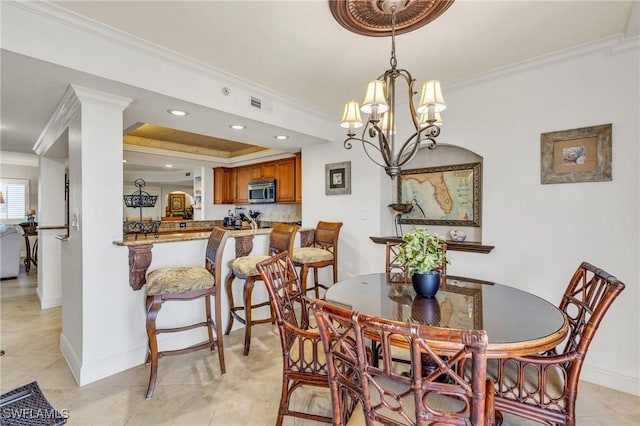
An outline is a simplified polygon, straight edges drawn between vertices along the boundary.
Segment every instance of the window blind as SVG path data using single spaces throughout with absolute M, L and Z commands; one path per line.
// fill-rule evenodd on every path
M 28 208 L 27 198 L 29 191 L 29 180 L 13 179 L 2 179 L 0 182 L 0 191 L 2 191 L 4 203 L 0 205 L 0 219 L 10 220 L 25 219 Z

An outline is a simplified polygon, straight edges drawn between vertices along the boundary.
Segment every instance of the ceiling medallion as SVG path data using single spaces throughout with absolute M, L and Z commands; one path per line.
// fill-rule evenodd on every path
M 412 31 L 423 26 L 437 18 L 450 7 L 454 0 L 329 0 L 329 6 L 332 13 L 337 22 L 350 31 L 367 36 L 390 36 L 392 28 L 392 7 L 396 7 L 396 24 L 395 33 L 400 34 Z

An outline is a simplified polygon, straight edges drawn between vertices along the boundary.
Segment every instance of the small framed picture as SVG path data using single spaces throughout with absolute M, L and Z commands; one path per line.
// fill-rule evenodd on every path
M 611 162 L 612 158 L 612 124 L 605 124 L 596 126 L 544 133 L 541 136 L 541 184 L 608 181 L 612 180 Z
M 332 195 L 351 194 L 351 161 L 346 162 L 325 164 L 325 191 L 326 195 Z
M 185 194 L 181 193 L 169 193 L 169 204 L 171 212 L 185 212 Z

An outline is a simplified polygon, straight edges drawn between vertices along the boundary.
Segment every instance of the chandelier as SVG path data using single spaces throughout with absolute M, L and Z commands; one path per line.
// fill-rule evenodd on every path
M 354 99 L 346 102 L 340 125 L 348 130 L 344 145 L 346 149 L 352 149 L 352 141 L 361 142 L 366 155 L 375 163 L 384 168 L 387 174 L 393 179 L 400 174 L 401 168 L 415 157 L 421 146 L 426 146 L 432 150 L 437 147 L 436 139 L 440 133 L 441 118 L 439 113 L 447 107 L 443 97 L 440 82 L 436 80 L 428 80 L 423 83 L 419 103 L 415 106 L 413 88 L 415 81 L 407 70 L 397 68 L 397 61 L 395 49 L 396 20 L 397 9 L 405 6 L 408 0 L 385 0 L 378 3 L 383 11 L 391 15 L 391 47 L 390 68 L 377 78 L 369 82 L 361 107 Z M 396 142 L 396 81 L 404 81 L 408 89 L 408 102 L 410 117 L 413 128 L 407 140 Z M 360 137 L 356 137 L 356 130 L 364 126 L 360 113 L 369 114 Z

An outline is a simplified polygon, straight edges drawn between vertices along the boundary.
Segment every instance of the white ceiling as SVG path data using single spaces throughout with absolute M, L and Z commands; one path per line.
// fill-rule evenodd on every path
M 335 22 L 325 0 L 301 0 L 297 1 L 72 1 L 53 3 L 91 19 L 275 91 L 318 110 L 338 121 L 345 99 L 361 99 L 366 81 L 375 78 L 389 67 L 390 39 L 357 35 L 348 31 Z M 426 79 L 441 79 L 445 84 L 582 44 L 621 34 L 638 35 L 638 1 L 471 1 L 457 0 L 443 15 L 425 27 L 397 37 L 398 66 L 410 71 L 419 84 Z M 2 151 L 29 152 L 70 82 L 140 100 L 125 112 L 125 122 L 144 121 L 163 126 L 178 128 L 183 124 L 171 117 L 154 116 L 148 109 L 157 102 L 167 102 L 167 98 L 114 82 L 101 79 L 2 50 Z M 192 118 L 186 131 L 227 138 L 208 113 L 199 121 Z M 263 125 L 259 131 L 273 135 L 278 131 Z M 140 164 L 153 164 L 138 158 Z M 173 104 L 179 106 L 181 101 L 173 99 Z

